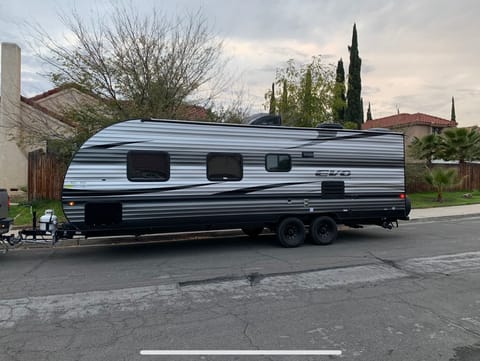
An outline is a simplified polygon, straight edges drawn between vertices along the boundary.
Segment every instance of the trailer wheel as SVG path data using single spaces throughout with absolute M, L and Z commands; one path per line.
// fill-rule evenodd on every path
M 251 238 L 254 238 L 258 236 L 263 231 L 264 227 L 262 226 L 253 226 L 249 227 L 243 227 L 241 228 L 244 233 Z
M 304 243 L 305 237 L 305 227 L 302 221 L 295 217 L 289 217 L 282 220 L 279 224 L 277 230 L 277 236 L 280 243 L 283 247 L 296 247 Z
M 337 237 L 338 232 L 336 223 L 331 217 L 325 216 L 322 216 L 315 218 L 310 227 L 310 232 L 311 238 L 313 243 L 319 245 L 328 245 L 332 243 Z

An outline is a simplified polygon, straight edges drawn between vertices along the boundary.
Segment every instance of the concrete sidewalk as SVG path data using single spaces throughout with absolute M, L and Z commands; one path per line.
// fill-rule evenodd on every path
M 434 218 L 449 217 L 454 217 L 480 214 L 480 204 L 473 204 L 471 205 L 454 206 L 442 207 L 438 207 L 418 209 L 412 209 L 410 215 L 411 220 Z

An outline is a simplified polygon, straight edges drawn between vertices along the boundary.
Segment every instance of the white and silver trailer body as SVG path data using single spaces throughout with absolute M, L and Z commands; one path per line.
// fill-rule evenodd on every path
M 254 126 L 151 119 L 120 122 L 104 129 L 87 140 L 73 157 L 65 176 L 62 200 L 65 215 L 72 226 L 86 235 L 135 234 L 233 228 L 260 229 L 265 226 L 275 230 L 285 218 L 293 218 L 308 226 L 318 217 L 328 217 L 337 223 L 350 225 L 371 224 L 385 225 L 400 219 L 408 219 L 409 205 L 405 195 L 404 137 L 400 133 L 313 128 L 299 128 L 276 126 Z

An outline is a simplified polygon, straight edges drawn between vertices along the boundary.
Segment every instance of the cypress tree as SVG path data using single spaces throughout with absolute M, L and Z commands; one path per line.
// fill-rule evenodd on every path
M 272 84 L 271 96 L 270 99 L 269 114 L 275 114 L 276 110 L 276 106 L 275 91 L 275 85 L 273 82 Z
M 361 124 L 365 123 L 364 122 L 364 113 L 363 98 L 361 98 L 361 108 L 360 106 L 361 115 L 359 128 L 361 129 Z
M 367 119 L 366 119 L 367 121 L 372 120 L 371 106 L 369 101 L 367 112 Z
M 345 84 L 345 73 L 342 59 L 340 59 L 337 64 L 335 85 L 334 86 L 334 97 L 332 109 L 333 116 L 333 120 L 343 124 L 345 120 L 346 96 L 345 93 L 346 89 Z
M 353 25 L 352 44 L 348 48 L 350 55 L 349 72 L 348 79 L 347 102 L 346 114 L 345 118 L 347 121 L 351 121 L 357 123 L 359 129 L 363 121 L 363 111 L 361 95 L 361 58 L 359 57 L 356 24 Z
M 456 122 L 455 106 L 454 101 L 454 97 L 452 97 L 451 115 L 451 120 L 452 122 Z
M 313 111 L 314 101 L 312 91 L 312 73 L 310 65 L 306 71 L 304 79 L 301 110 L 302 112 L 302 119 L 301 126 L 313 126 Z
M 286 119 L 287 118 L 288 106 L 288 97 L 287 80 L 285 79 L 284 78 L 283 83 L 282 92 L 280 102 L 279 110 L 281 115 L 283 119 Z

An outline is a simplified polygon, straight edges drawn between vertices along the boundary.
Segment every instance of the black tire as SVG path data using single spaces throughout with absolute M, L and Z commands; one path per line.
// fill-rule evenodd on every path
M 332 243 L 337 237 L 338 231 L 336 222 L 330 217 L 326 216 L 321 216 L 316 218 L 315 218 L 310 227 L 310 235 L 313 243 L 319 245 L 328 245 Z
M 283 247 L 287 247 L 291 248 L 293 247 L 297 247 L 304 243 L 305 239 L 305 227 L 302 221 L 295 217 L 287 217 L 280 222 L 277 228 L 277 236 L 280 243 Z
M 261 234 L 264 228 L 263 226 L 249 226 L 247 227 L 243 227 L 241 228 L 244 233 L 251 238 L 254 238 Z

